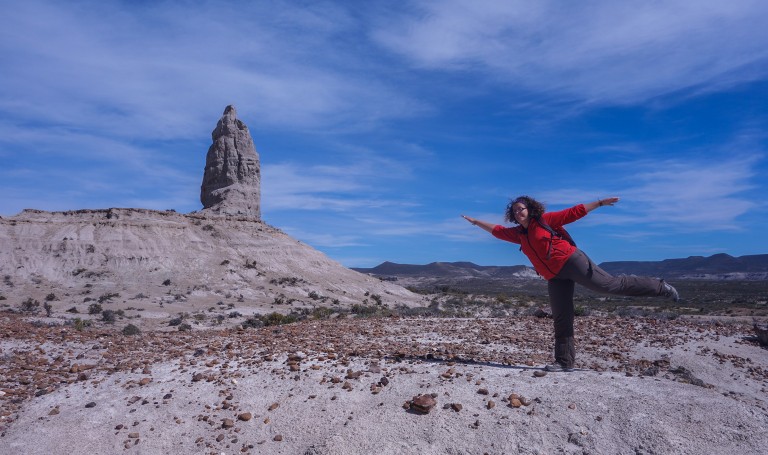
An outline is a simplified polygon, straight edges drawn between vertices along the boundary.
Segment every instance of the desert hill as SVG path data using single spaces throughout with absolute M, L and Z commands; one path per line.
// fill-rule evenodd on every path
M 50 301 L 56 314 L 73 307 L 86 314 L 89 304 L 99 302 L 105 308 L 128 310 L 129 315 L 141 315 L 144 320 L 155 318 L 161 320 L 177 313 L 205 311 L 212 307 L 218 310 L 236 310 L 244 315 L 270 311 L 287 312 L 293 309 L 312 308 L 320 304 L 344 308 L 367 301 L 374 305 L 371 295 L 380 296 L 383 305 L 413 305 L 417 298 L 401 287 L 349 270 L 320 252 L 255 218 L 197 213 L 187 214 L 139 209 L 107 209 L 58 212 L 27 210 L 16 216 L 0 219 L 0 274 L 4 277 L 0 293 L 8 298 L 4 303 L 16 307 L 28 297 L 43 302 L 50 293 L 56 295 Z M 139 314 L 131 308 L 148 307 Z
M 118 311 L 139 326 L 156 326 L 179 314 L 194 315 L 196 324 L 203 327 L 231 319 L 234 324 L 242 322 L 239 316 L 269 313 L 309 312 L 319 306 L 346 310 L 355 305 L 390 307 L 417 305 L 421 298 L 403 288 L 351 270 L 261 220 L 260 161 L 247 126 L 238 119 L 234 107 L 228 105 L 212 133 L 212 144 L 207 153 L 201 188 L 202 210 L 188 214 L 135 208 L 86 209 L 58 212 L 48 212 L 28 209 L 17 215 L 0 219 L 0 308 L 17 309 L 22 306 L 31 313 L 40 312 L 45 305 L 49 314 L 65 318 L 91 318 L 105 310 Z

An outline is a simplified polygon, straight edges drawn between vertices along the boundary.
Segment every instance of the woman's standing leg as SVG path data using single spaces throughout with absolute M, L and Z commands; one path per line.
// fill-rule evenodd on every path
M 573 299 L 575 287 L 574 281 L 569 279 L 559 279 L 555 278 L 548 281 L 548 287 L 551 309 L 554 323 L 555 341 L 555 362 L 564 368 L 569 369 L 573 368 L 575 357 L 574 334 L 574 308 Z

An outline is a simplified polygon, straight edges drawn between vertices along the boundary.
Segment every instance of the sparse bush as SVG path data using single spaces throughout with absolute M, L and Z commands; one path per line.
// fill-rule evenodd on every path
M 52 306 L 49 302 L 45 302 L 43 305 L 44 308 L 46 312 L 46 316 L 49 317 L 51 316 L 52 312 Z
M 192 326 L 189 324 L 185 323 L 178 326 L 178 330 L 182 332 L 189 331 L 193 330 L 192 329 Z
M 258 317 L 250 317 L 243 322 L 242 325 L 245 328 L 259 328 L 264 326 L 264 324 L 262 320 Z
M 73 306 L 74 307 L 72 307 L 65 311 L 67 312 L 70 313 L 78 313 L 78 312 L 77 308 Z
M 319 300 L 320 298 L 319 294 L 315 291 L 311 291 L 310 293 L 309 291 L 308 297 L 314 300 Z
M 6 297 L 4 295 L 0 295 L 0 300 L 6 300 Z
M 141 331 L 138 327 L 132 324 L 129 324 L 123 328 L 122 332 L 124 335 L 131 336 L 138 335 L 142 332 Z
M 585 306 L 583 306 L 579 305 L 574 308 L 574 315 L 577 316 L 589 316 L 591 313 L 591 309 Z
M 224 260 L 219 264 L 223 266 L 230 264 L 230 261 L 228 260 Z
M 170 286 L 171 284 L 171 280 L 169 279 L 167 279 L 163 281 L 162 285 L 166 286 Z
M 371 299 L 375 301 L 377 305 L 382 305 L 382 299 L 380 295 L 376 294 L 371 294 Z
M 234 312 L 230 312 L 228 315 L 229 318 L 237 318 L 242 317 L 242 314 L 236 311 L 232 311 Z
M 335 312 L 331 309 L 326 307 L 318 307 L 313 310 L 311 314 L 311 317 L 315 319 L 327 319 L 331 317 L 334 313 Z
M 90 320 L 84 320 L 79 318 L 75 318 L 71 323 L 77 331 L 81 331 L 91 326 L 92 324 Z
M 101 305 L 96 303 L 94 303 L 89 306 L 88 310 L 88 314 L 97 314 L 101 313 L 103 309 Z
M 45 301 L 49 302 L 52 301 L 57 300 L 57 298 L 55 294 L 54 293 L 50 293 L 45 297 Z
M 101 314 L 102 316 L 102 321 L 110 324 L 115 322 L 116 320 L 116 315 L 115 311 L 111 310 L 103 310 Z
M 107 302 L 111 300 L 113 298 L 119 297 L 121 295 L 118 293 L 105 293 L 98 298 L 98 302 L 101 303 Z
M 170 320 L 168 325 L 171 326 L 178 326 L 182 324 L 183 318 L 179 316 Z
M 297 320 L 295 316 L 291 315 L 285 315 L 275 312 L 260 317 L 265 326 L 280 325 L 293 323 Z
M 31 313 L 36 314 L 39 310 L 40 302 L 37 300 L 30 297 L 21 303 L 21 311 L 27 313 Z
M 254 261 L 246 260 L 245 265 L 244 263 L 245 268 L 251 269 L 255 269 L 257 268 L 257 264 L 255 260 Z

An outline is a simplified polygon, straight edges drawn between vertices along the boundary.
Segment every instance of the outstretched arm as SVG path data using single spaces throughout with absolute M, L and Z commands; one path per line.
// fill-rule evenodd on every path
M 610 197 L 603 199 L 599 199 L 596 201 L 583 204 L 588 213 L 595 209 L 599 207 L 606 206 L 612 206 L 618 202 L 620 198 L 618 197 Z
M 496 225 L 492 223 L 490 223 L 472 218 L 465 215 L 461 215 L 463 218 L 472 224 L 481 228 L 491 233 Z

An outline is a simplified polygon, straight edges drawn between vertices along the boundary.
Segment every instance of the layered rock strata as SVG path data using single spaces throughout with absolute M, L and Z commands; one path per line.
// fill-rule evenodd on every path
M 212 133 L 213 142 L 207 153 L 205 170 L 201 187 L 201 201 L 206 212 L 218 214 L 247 216 L 260 219 L 260 161 L 247 126 L 238 118 L 235 108 L 231 105 L 226 107 L 223 114 Z

